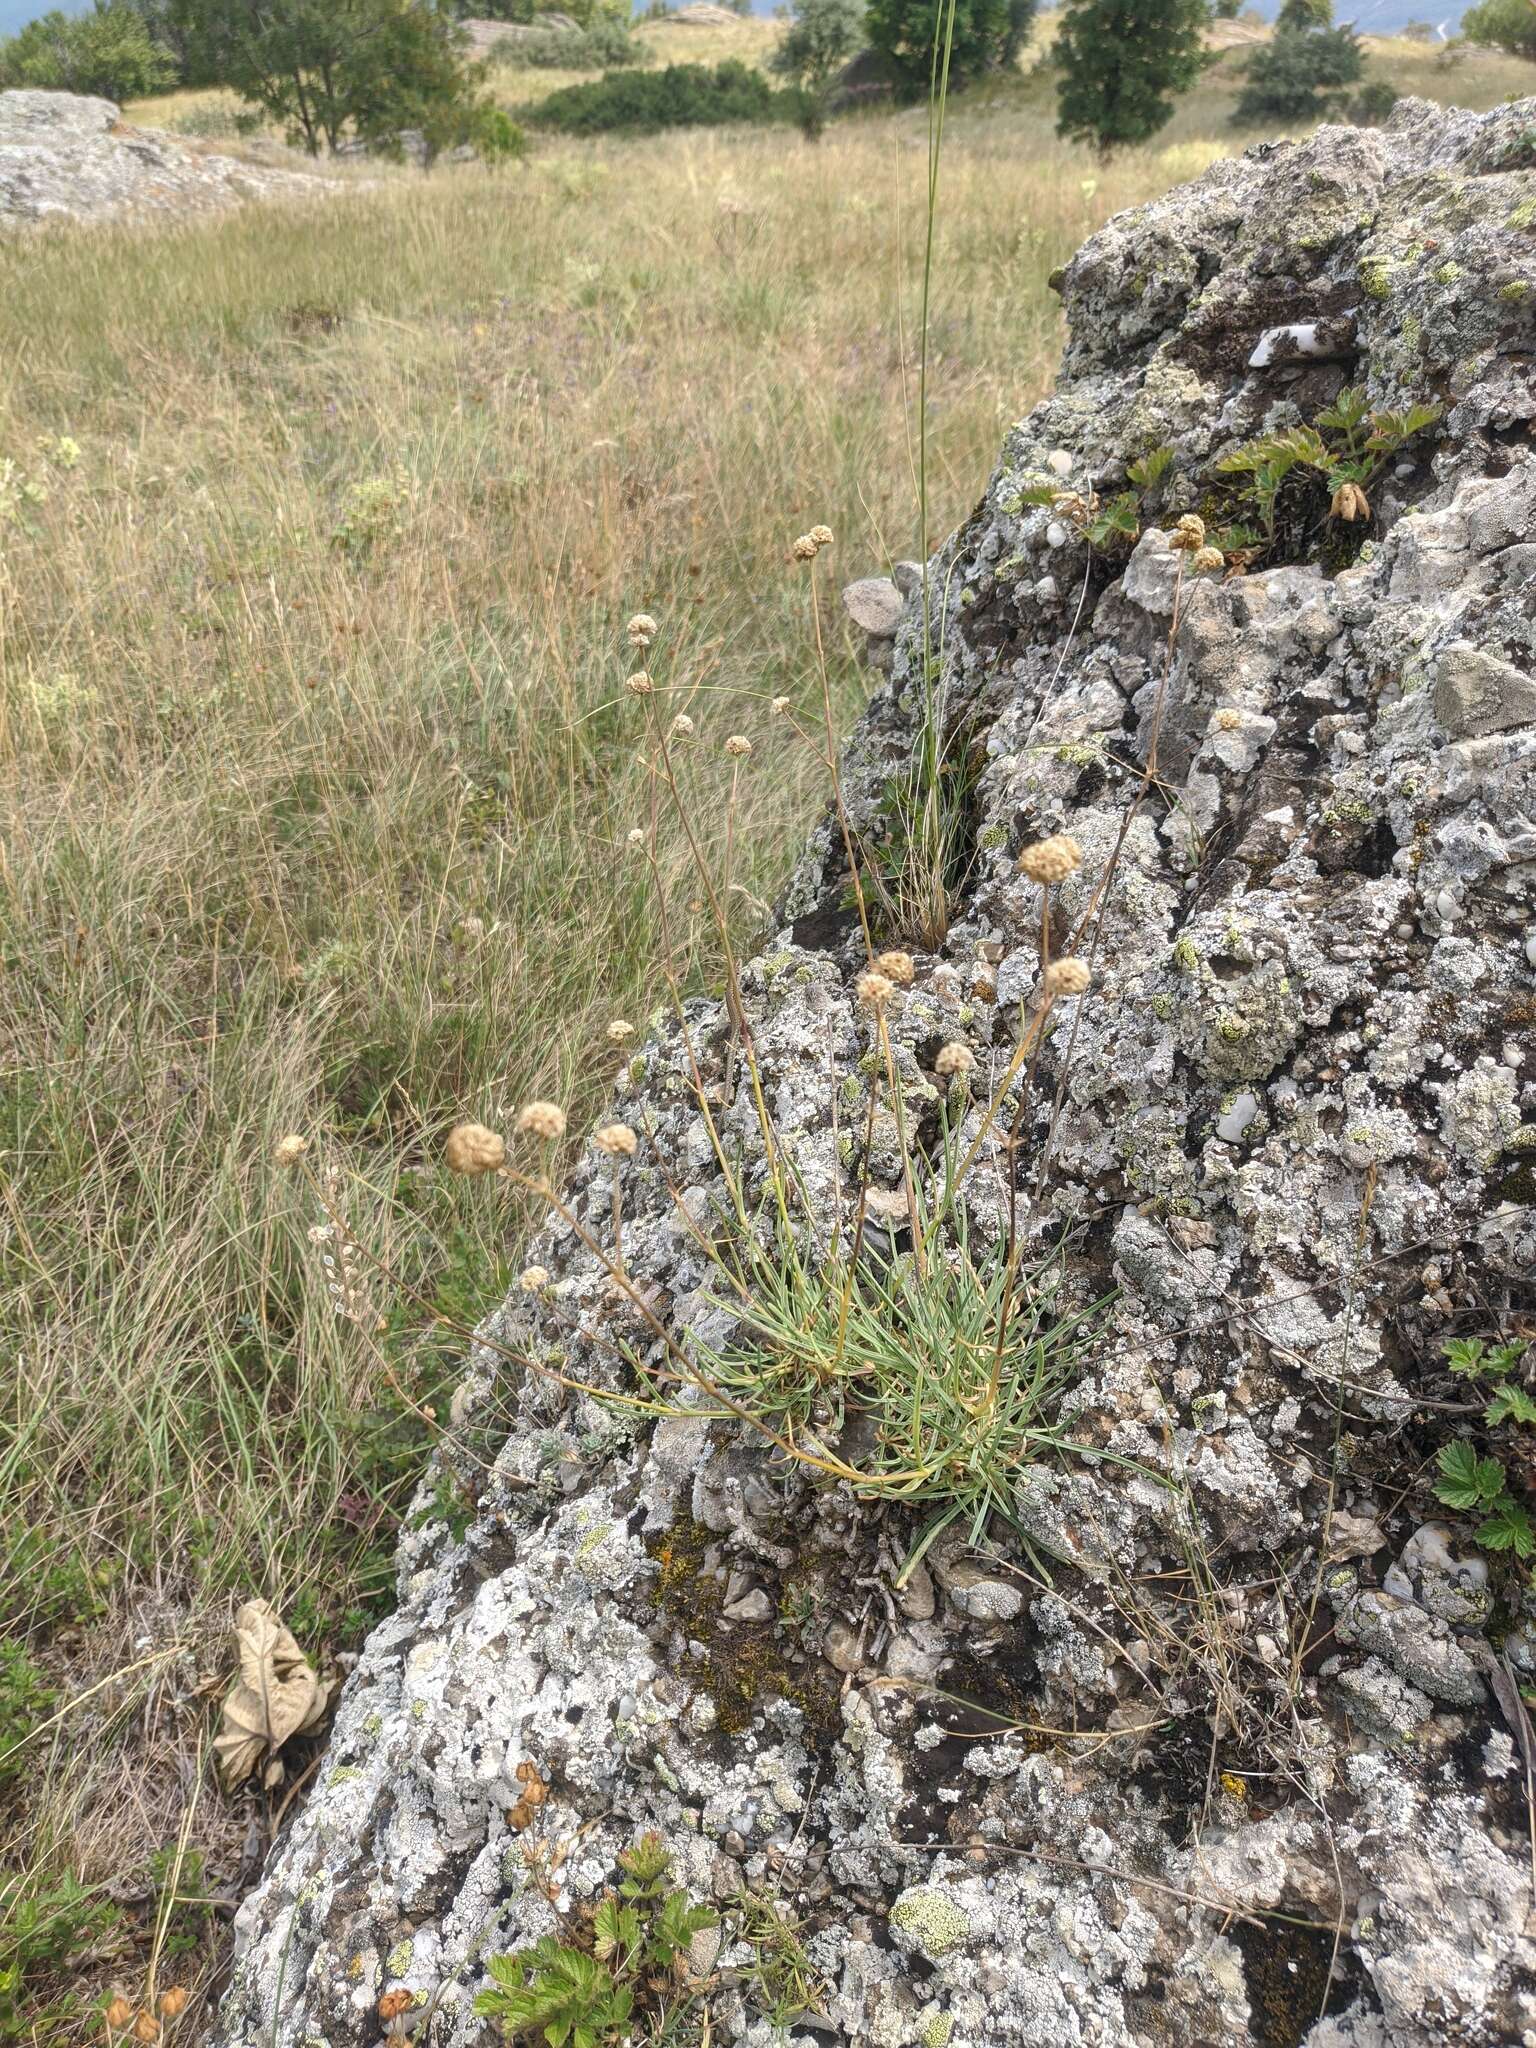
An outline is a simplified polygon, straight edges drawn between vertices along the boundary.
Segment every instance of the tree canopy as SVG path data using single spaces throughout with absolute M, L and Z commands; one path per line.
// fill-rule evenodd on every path
M 1058 132 L 1091 145 L 1102 155 L 1148 140 L 1164 126 L 1173 112 L 1172 96 L 1191 87 L 1204 64 L 1203 34 L 1209 15 L 1205 0 L 1068 0 L 1052 53 L 1059 67 Z

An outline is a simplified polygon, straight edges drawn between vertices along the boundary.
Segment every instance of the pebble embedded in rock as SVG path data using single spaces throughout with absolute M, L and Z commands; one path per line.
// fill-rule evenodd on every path
M 1236 1143 L 1253 1123 L 1259 1114 L 1259 1100 L 1252 1092 L 1242 1091 L 1234 1097 L 1229 1108 L 1221 1115 L 1216 1124 L 1216 1136 L 1226 1143 Z
M 823 1652 L 828 1662 L 843 1673 L 853 1673 L 862 1668 L 864 1662 L 859 1632 L 840 1619 L 834 1619 L 828 1626 L 823 1639 Z
M 758 1587 L 727 1603 L 723 1610 L 727 1619 L 745 1623 L 762 1623 L 773 1620 L 776 1610 L 772 1597 L 763 1589 Z

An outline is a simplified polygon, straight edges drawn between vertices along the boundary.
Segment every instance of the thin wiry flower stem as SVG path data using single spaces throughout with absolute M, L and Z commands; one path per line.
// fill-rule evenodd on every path
M 893 1051 L 888 1030 L 884 1004 L 875 1009 L 876 1023 L 898 1134 L 904 1192 L 913 1242 L 914 1257 L 920 1277 L 926 1273 L 926 1254 L 911 1169 L 911 1157 L 906 1128 L 903 1094 L 898 1084 Z

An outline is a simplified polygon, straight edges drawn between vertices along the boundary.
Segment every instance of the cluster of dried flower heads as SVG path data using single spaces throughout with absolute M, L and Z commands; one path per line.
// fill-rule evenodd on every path
M 165 2025 L 179 2017 L 188 2004 L 190 1995 L 185 1987 L 173 1986 L 161 1993 L 157 2003 L 158 2016 L 146 2006 L 137 2006 L 119 1994 L 108 2003 L 102 2015 L 110 2036 L 123 2035 L 136 2042 L 148 2044 L 160 2041 Z
M 1185 514 L 1178 519 L 1170 539 L 1170 547 L 1175 551 L 1188 554 L 1190 567 L 1197 571 L 1213 570 L 1223 567 L 1225 559 L 1220 550 L 1208 543 L 1205 524 L 1198 514 Z

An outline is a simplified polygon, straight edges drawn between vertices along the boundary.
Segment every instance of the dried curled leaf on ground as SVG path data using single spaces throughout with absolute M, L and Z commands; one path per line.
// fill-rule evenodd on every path
M 290 1737 L 314 1731 L 326 1717 L 333 1693 L 319 1678 L 270 1602 L 253 1599 L 242 1606 L 236 1619 L 235 1631 L 240 1674 L 225 1701 L 222 1726 L 214 1744 L 218 1771 L 226 1789 L 233 1789 L 261 1768 L 263 1785 L 271 1786 L 281 1781 L 283 1767 L 277 1754 Z

